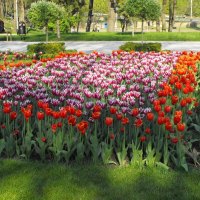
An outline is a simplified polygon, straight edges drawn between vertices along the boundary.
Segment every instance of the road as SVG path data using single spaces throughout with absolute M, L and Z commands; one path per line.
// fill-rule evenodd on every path
M 111 53 L 113 49 L 114 50 L 116 50 L 120 48 L 118 47 L 126 42 L 124 41 L 66 41 L 65 44 L 66 49 L 75 49 L 79 51 L 83 51 L 87 53 L 89 53 L 95 50 L 96 51 L 104 52 L 107 53 Z M 168 42 L 160 42 L 162 45 L 162 50 L 182 51 L 186 50 L 187 51 L 200 51 L 200 42 L 189 42 L 172 41 Z M 0 51 L 10 50 L 12 51 L 25 52 L 27 49 L 27 45 L 32 44 L 38 42 L 25 42 L 21 41 L 5 42 L 0 41 Z

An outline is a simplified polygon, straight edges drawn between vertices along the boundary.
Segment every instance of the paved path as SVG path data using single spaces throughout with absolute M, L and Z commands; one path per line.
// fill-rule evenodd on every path
M 69 42 L 65 42 L 65 45 L 66 49 L 75 49 L 79 51 L 83 51 L 87 53 L 89 53 L 94 50 L 107 53 L 111 53 L 113 49 L 114 50 L 118 50 L 119 46 L 125 43 L 125 41 L 67 41 Z M 163 51 L 164 50 L 183 51 L 183 50 L 192 51 L 200 51 L 200 42 L 177 42 L 173 41 L 175 42 L 161 42 Z M 10 50 L 13 51 L 26 51 L 28 43 L 29 44 L 38 43 L 36 42 L 26 42 L 18 41 L 15 41 L 11 42 L 0 42 L 0 51 Z

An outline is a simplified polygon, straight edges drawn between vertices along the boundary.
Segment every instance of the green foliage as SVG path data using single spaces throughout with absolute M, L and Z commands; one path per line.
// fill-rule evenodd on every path
M 35 53 L 37 54 L 41 52 L 44 54 L 53 54 L 61 52 L 65 50 L 64 43 L 39 43 L 37 44 L 32 44 L 27 46 L 27 49 L 28 53 Z
M 159 43 L 142 43 L 144 44 L 138 43 L 129 42 L 125 43 L 126 44 L 120 46 L 119 48 L 122 50 L 127 51 L 142 51 L 146 52 L 153 51 L 157 52 L 161 51 L 161 44 Z
M 83 7 L 86 5 L 86 0 L 54 0 L 54 2 L 65 7 L 67 11 L 69 11 L 71 16 L 72 16 L 78 13 L 82 8 Z
M 31 4 L 31 8 L 28 10 L 28 14 L 27 15 L 30 22 L 37 27 L 44 28 L 45 26 L 46 37 L 46 41 L 48 41 L 48 27 L 49 23 L 54 23 L 58 20 L 61 20 L 63 17 L 64 9 L 53 2 L 50 2 L 42 0 L 43 1 L 41 1 L 34 3 Z
M 132 33 L 132 32 L 119 33 L 119 32 L 108 33 L 106 32 L 94 32 L 86 33 L 83 32 L 79 33 L 65 33 L 61 34 L 60 42 L 61 41 L 141 41 L 142 37 L 142 34 L 138 32 L 135 33 L 133 38 Z M 200 32 L 189 32 L 193 29 L 188 29 L 187 28 L 188 32 L 170 32 L 172 33 L 166 32 L 146 32 L 144 33 L 144 37 L 145 41 L 200 41 Z M 41 42 L 45 41 L 45 35 L 41 32 L 32 31 L 26 36 L 25 41 L 28 42 Z M 55 33 L 49 33 L 49 39 L 52 41 L 58 41 L 58 39 Z M 20 41 L 20 37 L 16 35 L 12 35 L 14 36 L 12 37 L 13 41 Z M 4 41 L 6 40 L 6 36 L 4 35 L 0 35 L 0 41 Z
M 121 24 L 122 30 L 123 33 L 125 28 L 125 27 L 129 22 L 130 24 L 131 18 L 127 12 L 126 7 L 126 3 L 124 2 L 120 3 L 118 5 L 117 13 L 118 13 L 120 17 L 119 20 Z
M 44 1 L 38 1 L 40 2 L 33 3 L 32 2 L 31 7 L 28 11 L 28 15 L 27 13 L 28 18 L 32 24 L 33 24 L 38 27 L 45 27 L 50 22 L 54 22 L 57 20 L 62 18 L 62 15 L 63 11 L 61 7 L 60 7 L 56 4 L 52 2 Z
M 200 174 L 200 170 L 194 170 L 189 173 L 178 172 L 173 170 L 165 171 L 158 169 L 137 169 L 139 168 L 133 169 L 132 166 L 121 167 L 117 167 L 88 164 L 67 166 L 59 164 L 44 164 L 37 162 L 30 162 L 18 160 L 8 160 L 1 160 L 0 170 L 1 178 L 0 184 L 1 198 L 3 200 L 11 199 L 16 200 L 81 200 L 79 199 L 88 200 L 98 199 L 109 200 L 118 200 L 122 199 L 129 200 L 146 200 L 144 199 L 155 200 L 161 199 L 166 200 L 197 200 L 200 196 L 199 184 Z
M 130 16 L 139 18 L 140 19 L 144 21 L 145 20 L 152 20 L 152 21 L 156 20 L 160 17 L 161 13 L 161 10 L 160 3 L 155 0 L 129 0 L 126 2 L 125 9 L 126 11 Z

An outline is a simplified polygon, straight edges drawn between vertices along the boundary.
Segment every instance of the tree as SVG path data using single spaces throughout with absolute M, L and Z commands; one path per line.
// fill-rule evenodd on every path
M 72 16 L 78 13 L 82 7 L 86 5 L 86 0 L 54 0 L 52 1 L 59 5 L 61 5 L 65 7 L 67 10 L 70 6 L 70 11 Z
M 116 11 L 117 1 L 115 0 L 110 0 L 108 6 L 108 27 L 107 31 L 110 32 L 114 32 L 115 24 L 116 15 Z
M 42 28 L 44 27 L 45 29 L 46 37 L 46 41 L 48 41 L 48 26 L 50 22 L 54 23 L 58 20 L 62 18 L 63 12 L 64 12 L 62 8 L 53 2 L 49 2 L 45 1 L 41 0 L 43 1 L 36 2 L 31 4 L 31 8 L 28 11 L 28 18 L 32 24 Z
M 19 21 L 25 21 L 25 9 L 24 0 L 18 0 L 19 15 Z
M 86 1 L 88 0 L 54 0 L 52 1 L 64 7 L 65 9 L 65 14 L 64 19 L 60 21 L 61 25 L 62 25 L 61 29 L 65 32 L 68 32 L 71 27 L 77 26 L 77 31 L 78 33 L 80 22 L 82 21 L 83 15 L 83 11 L 86 5 Z
M 4 15 L 3 8 L 3 2 L 4 1 L 0 0 L 0 6 L 1 4 L 0 9 L 0 17 L 1 19 Z
M 169 0 L 169 19 L 168 32 L 172 32 L 174 24 L 175 16 L 175 12 L 176 0 Z
M 135 17 L 139 18 L 142 22 L 142 41 L 143 41 L 144 23 L 144 21 L 150 20 L 153 21 L 158 20 L 161 14 L 161 10 L 160 3 L 155 0 L 127 0 L 125 8 L 127 13 L 129 14 L 129 16 Z
M 90 30 L 92 22 L 93 12 L 93 8 L 94 0 L 90 0 L 89 3 L 88 20 L 87 18 L 87 21 L 86 32 L 90 32 Z
M 165 13 L 167 2 L 167 0 L 162 0 L 162 31 L 166 31 L 166 17 Z
M 130 21 L 130 17 L 126 11 L 125 6 L 126 5 L 125 2 L 120 3 L 118 4 L 118 8 L 117 12 L 119 15 L 119 20 L 121 24 L 122 32 L 126 31 L 125 30 L 126 27 L 127 29 L 128 24 L 131 20 Z

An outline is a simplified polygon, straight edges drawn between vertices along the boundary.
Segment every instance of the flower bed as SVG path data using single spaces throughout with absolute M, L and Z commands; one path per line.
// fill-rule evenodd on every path
M 192 114 L 192 108 L 198 104 L 195 97 L 197 62 L 200 58 L 200 54 L 175 52 L 147 53 L 115 51 L 110 55 L 94 52 L 88 55 L 82 53 L 66 54 L 61 54 L 55 59 L 46 63 L 38 62 L 31 67 L 13 67 L 7 70 L 0 71 L 0 85 L 1 113 L 0 117 L 1 129 L 0 152 L 2 156 L 21 156 L 26 158 L 37 157 L 43 160 L 52 159 L 59 161 L 64 161 L 68 163 L 73 160 L 91 159 L 97 161 L 101 159 L 104 163 L 115 162 L 122 164 L 129 162 L 136 166 L 151 165 L 167 166 L 172 161 L 177 166 L 187 169 L 184 148 L 188 139 L 186 123 L 188 115 Z

